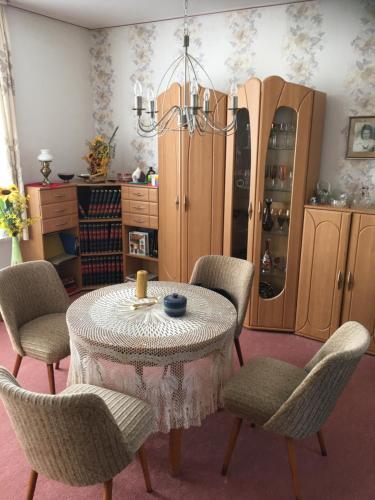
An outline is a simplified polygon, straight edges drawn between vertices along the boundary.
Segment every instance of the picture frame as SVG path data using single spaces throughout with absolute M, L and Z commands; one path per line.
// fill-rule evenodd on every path
M 346 157 L 348 159 L 375 159 L 375 116 L 350 116 L 349 121 Z

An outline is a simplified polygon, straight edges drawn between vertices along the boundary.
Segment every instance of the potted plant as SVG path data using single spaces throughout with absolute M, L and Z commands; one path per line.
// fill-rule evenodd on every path
M 114 157 L 115 151 L 115 145 L 113 144 L 113 140 L 119 127 L 117 126 L 109 140 L 102 135 L 98 135 L 92 140 L 87 142 L 90 151 L 83 158 L 88 164 L 88 171 L 90 175 L 90 180 L 97 182 L 105 180 L 108 174 L 109 166 L 111 161 Z

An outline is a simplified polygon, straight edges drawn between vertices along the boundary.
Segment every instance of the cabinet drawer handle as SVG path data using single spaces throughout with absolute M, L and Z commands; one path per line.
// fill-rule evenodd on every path
M 337 288 L 340 289 L 342 285 L 342 271 L 340 270 L 338 271 L 337 280 Z
M 143 193 L 138 193 L 140 192 L 134 194 L 138 197 L 144 196 L 143 195 Z
M 143 219 L 134 218 L 135 222 L 142 223 L 144 223 L 146 221 Z
M 249 203 L 248 212 L 248 217 L 250 221 L 252 218 L 253 210 L 252 206 L 252 202 Z
M 352 289 L 353 285 L 353 276 L 351 272 L 349 270 L 347 278 L 347 289 L 350 290 Z
M 146 207 L 136 206 L 135 205 L 134 209 L 143 211 L 146 210 Z
M 66 196 L 66 194 L 55 194 L 55 198 L 65 198 Z
M 67 222 L 63 222 L 65 223 L 60 223 L 56 224 L 56 227 L 62 227 L 67 225 Z
M 67 210 L 64 208 L 60 208 L 62 209 L 55 209 L 55 213 L 63 213 Z

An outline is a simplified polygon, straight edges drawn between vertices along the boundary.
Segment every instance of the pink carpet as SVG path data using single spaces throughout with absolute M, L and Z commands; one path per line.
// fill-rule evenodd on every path
M 114 479 L 113 499 L 179 499 L 190 500 L 223 499 L 285 500 L 293 498 L 285 441 L 280 437 L 246 425 L 242 428 L 227 479 L 221 476 L 220 471 L 225 447 L 232 420 L 224 410 L 207 419 L 202 427 L 188 429 L 183 436 L 183 469 L 180 479 L 172 478 L 168 472 L 168 439 L 166 435 L 159 434 L 150 438 L 147 445 L 151 475 L 154 490 L 153 494 L 146 494 L 139 464 L 136 460 Z M 328 457 L 321 457 L 317 439 L 313 437 L 297 443 L 297 455 L 299 476 L 304 500 L 365 500 L 375 498 L 375 357 L 365 356 L 350 381 L 325 427 L 325 434 Z M 0 500 L 16 500 L 24 498 L 28 478 L 29 468 L 17 442 L 2 404 L 0 404 Z M 302 366 L 319 349 L 320 343 L 290 335 L 243 331 L 241 342 L 245 359 L 257 356 L 273 356 Z M 39 477 L 34 499 L 52 500 L 101 499 L 101 486 L 79 488 L 70 487 Z M 24 387 L 38 392 L 48 392 L 47 374 L 44 365 L 26 358 L 21 366 L 19 380 Z M 9 368 L 13 367 L 14 355 L 2 323 L 0 323 L 0 364 Z M 69 361 L 65 359 L 56 375 L 57 390 L 62 390 L 65 385 Z

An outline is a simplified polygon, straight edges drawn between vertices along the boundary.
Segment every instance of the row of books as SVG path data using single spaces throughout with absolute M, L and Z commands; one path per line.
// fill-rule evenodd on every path
M 82 270 L 82 280 L 83 286 L 87 286 L 103 284 L 119 283 L 123 282 L 123 263 L 122 256 L 106 256 L 102 257 L 83 257 L 81 262 Z
M 80 223 L 80 243 L 81 253 L 96 252 L 101 252 L 122 251 L 122 236 L 121 223 Z
M 121 216 L 121 190 L 117 189 L 90 189 L 90 196 L 88 205 L 86 209 L 80 204 L 79 205 L 80 218 L 115 218 Z

